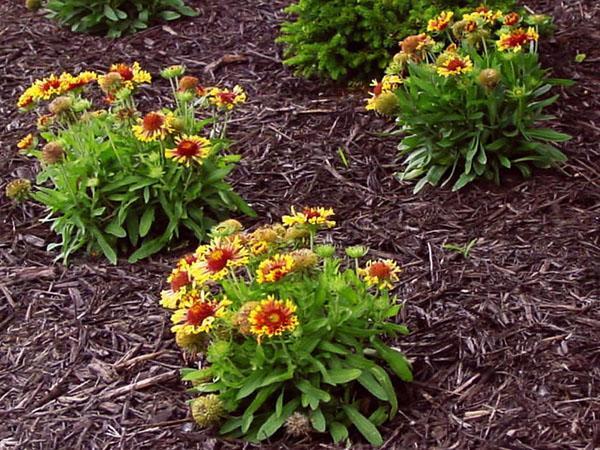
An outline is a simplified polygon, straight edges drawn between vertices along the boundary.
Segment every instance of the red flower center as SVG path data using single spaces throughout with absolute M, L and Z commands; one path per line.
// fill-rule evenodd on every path
M 473 32 L 477 30 L 477 23 L 473 21 L 469 21 L 466 26 L 467 33 L 468 32 Z
M 260 327 L 264 327 L 268 330 L 267 333 L 271 335 L 279 333 L 291 325 L 291 312 L 286 307 L 271 302 L 271 303 L 262 306 L 261 311 L 255 318 L 256 326 Z
M 389 279 L 391 275 L 392 271 L 391 267 L 387 264 L 383 262 L 376 262 L 369 267 L 369 272 L 370 276 L 375 277 L 379 279 Z
M 133 70 L 128 66 L 124 64 L 119 64 L 117 65 L 112 67 L 111 70 L 114 71 L 118 72 L 125 81 L 129 81 L 133 79 L 134 75 Z
M 186 263 L 190 265 L 194 263 L 197 259 L 197 257 L 193 254 L 189 254 L 185 255 L 183 259 L 184 259 Z
M 215 305 L 207 302 L 199 302 L 190 307 L 187 312 L 186 323 L 192 325 L 199 326 L 206 318 L 214 316 L 216 311 Z
M 178 271 L 172 276 L 171 283 L 171 291 L 176 292 L 181 288 L 187 286 L 191 281 L 189 278 L 188 273 L 184 271 Z
M 150 112 L 144 117 L 143 122 L 143 128 L 147 131 L 152 132 L 160 130 L 164 123 L 165 119 L 163 115 L 155 112 Z
M 187 140 L 183 140 L 178 144 L 177 151 L 177 155 L 185 157 L 190 157 L 197 156 L 199 152 L 200 147 L 198 143 L 193 141 Z
M 237 96 L 237 94 L 233 92 L 221 92 L 217 94 L 222 104 L 230 104 L 234 102 Z
M 233 250 L 229 248 L 219 248 L 211 251 L 206 257 L 206 263 L 207 267 L 210 272 L 215 273 L 225 269 L 229 260 L 233 259 L 235 255 Z
M 517 13 L 513 12 L 510 12 L 505 18 L 504 24 L 510 26 L 516 24 L 519 20 L 519 16 Z
M 308 218 L 306 219 L 312 219 L 317 218 L 321 216 L 319 212 L 316 210 L 310 208 L 306 208 L 303 210 L 303 214 Z
M 449 71 L 453 72 L 466 67 L 466 63 L 462 60 L 458 58 L 455 58 L 451 60 L 446 64 L 446 69 Z
M 525 32 L 521 31 L 512 34 L 507 38 L 505 42 L 508 47 L 512 47 L 512 48 L 516 47 L 521 46 L 527 43 L 529 39 L 529 37 Z
M 58 89 L 60 86 L 60 81 L 56 79 L 50 79 L 52 80 L 48 80 L 41 85 L 40 89 L 45 92 L 50 90 L 51 89 Z

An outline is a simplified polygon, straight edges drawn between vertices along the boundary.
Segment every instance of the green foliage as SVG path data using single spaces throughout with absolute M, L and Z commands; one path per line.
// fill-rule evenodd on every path
M 220 427 L 220 433 L 230 437 L 242 437 L 250 442 L 271 439 L 282 429 L 292 437 L 314 432 L 329 433 L 334 442 L 345 441 L 352 426 L 370 443 L 376 446 L 384 442 L 377 428 L 398 413 L 398 401 L 395 389 L 398 379 L 407 382 L 412 380 L 411 366 L 402 353 L 382 342 L 381 337 L 408 333 L 407 327 L 387 321 L 396 318 L 401 307 L 389 292 L 399 270 L 393 261 L 370 261 L 361 269 L 357 258 L 353 261 L 317 249 L 310 251 L 316 230 L 321 226 L 331 226 L 334 222 L 318 221 L 322 215 L 308 214 L 302 217 L 296 213 L 281 224 L 221 237 L 208 247 L 200 247 L 193 257 L 183 257 L 169 279 L 172 289 L 163 292 L 161 304 L 174 310 L 172 318 L 177 341 L 183 348 L 194 349 L 203 342 L 206 361 L 205 369 L 182 369 L 183 380 L 192 382 L 191 392 L 203 395 L 216 393 L 228 413 Z M 225 252 L 230 255 L 226 273 L 215 274 L 216 254 L 220 258 Z M 211 304 L 216 316 L 200 315 L 198 311 L 208 311 Z M 369 250 L 354 248 L 349 252 L 357 256 Z M 189 281 L 186 286 L 174 285 L 180 278 Z M 205 424 L 205 417 L 195 417 L 199 424 Z M 260 253 L 251 253 L 255 248 L 262 248 Z M 260 241 L 267 247 L 256 247 Z
M 40 119 L 41 137 L 48 142 L 41 150 L 29 149 L 29 154 L 40 158 L 43 167 L 37 177 L 38 189 L 32 196 L 49 208 L 51 227 L 61 238 L 61 242 L 49 245 L 49 249 L 60 248 L 60 257 L 65 260 L 77 250 L 83 248 L 92 253 L 101 253 L 114 264 L 120 252 L 134 251 L 128 261 L 135 262 L 157 252 L 181 235 L 202 240 L 212 225 L 234 212 L 253 213 L 246 203 L 235 193 L 225 179 L 234 168 L 240 156 L 224 154 L 229 145 L 225 137 L 225 127 L 230 110 L 216 107 L 212 96 L 218 89 L 200 95 L 192 91 L 183 92 L 178 87 L 178 78 L 171 79 L 177 105 L 173 110 L 165 109 L 143 115 L 138 111 L 133 94 L 137 89 L 134 81 L 150 81 L 150 75 L 134 64 L 132 81 L 126 82 L 115 72 L 97 78 L 110 104 L 109 109 L 92 111 L 92 102 L 84 98 L 84 87 L 68 88 L 77 78 L 65 73 L 60 77 L 64 87 L 57 88 L 54 99 L 47 106 L 53 113 Z M 24 95 L 31 95 L 38 101 L 28 106 L 29 111 L 45 101 L 39 97 L 53 98 L 42 90 L 54 78 L 50 77 L 36 82 Z M 144 138 L 144 125 L 152 115 L 163 119 L 163 134 Z M 196 153 L 195 157 L 174 157 L 173 150 Z M 87 72 L 88 83 L 95 82 L 96 74 Z M 126 73 L 127 65 L 116 66 Z M 111 85 L 106 80 L 111 78 L 115 84 Z M 199 143 L 196 147 L 190 141 Z
M 159 19 L 166 20 L 174 20 L 184 16 L 194 16 L 198 13 L 193 9 L 185 5 L 184 0 L 48 0 L 46 7 L 48 11 L 48 17 L 57 21 L 63 26 L 69 26 L 72 31 L 88 33 L 106 33 L 108 37 L 118 37 L 123 34 L 134 33 L 146 28 L 155 21 Z
M 448 25 L 444 31 L 434 36 L 437 40 L 424 41 L 421 49 L 397 54 L 374 95 L 368 102 L 367 108 L 382 111 L 381 104 L 390 95 L 395 95 L 395 115 L 404 135 L 399 147 L 405 158 L 406 169 L 398 176 L 402 180 L 420 179 L 414 189 L 416 193 L 426 185 L 446 184 L 456 176 L 452 190 L 460 189 L 480 176 L 500 184 L 501 169 L 517 168 L 524 176 L 530 176 L 532 167 L 547 168 L 567 159 L 553 144 L 567 140 L 571 137 L 548 128 L 540 128 L 539 123 L 555 118 L 544 113 L 544 109 L 559 98 L 547 95 L 553 86 L 571 84 L 566 80 L 550 79 L 540 65 L 537 52 L 538 35 L 533 27 L 527 27 L 530 17 L 515 16 L 518 21 L 510 26 L 505 24 L 506 16 L 498 17 L 475 15 Z M 458 48 L 448 48 L 450 36 Z M 455 72 L 457 64 L 465 67 Z M 469 32 L 468 23 L 476 28 Z
M 335 80 L 346 79 L 368 79 L 382 70 L 388 63 L 392 54 L 401 38 L 415 32 L 432 16 L 440 5 L 449 8 L 479 5 L 480 0 L 445 0 L 441 1 L 421 0 L 300 0 L 286 8 L 286 12 L 293 16 L 293 20 L 283 23 L 278 41 L 285 44 L 285 64 L 293 66 L 297 74 L 305 77 L 318 76 Z M 487 3 L 493 6 L 513 6 L 514 0 L 499 0 Z

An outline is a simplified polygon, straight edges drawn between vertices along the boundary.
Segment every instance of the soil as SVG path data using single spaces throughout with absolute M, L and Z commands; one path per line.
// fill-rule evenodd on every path
M 363 110 L 365 91 L 297 78 L 281 64 L 281 48 L 274 42 L 287 0 L 189 0 L 202 14 L 116 40 L 74 34 L 23 8 L 21 0 L 6 0 L 0 3 L 0 153 L 1 191 L 13 177 L 35 177 L 35 163 L 16 152 L 16 141 L 33 128 L 30 116 L 19 114 L 13 106 L 21 90 L 34 79 L 61 70 L 105 69 L 110 63 L 137 60 L 155 75 L 162 66 L 181 63 L 208 83 L 245 86 L 250 100 L 237 115 L 230 133 L 244 160 L 230 180 L 266 222 L 286 212 L 291 205 L 321 204 L 334 206 L 339 224 L 332 236 L 342 244 L 367 243 L 376 255 L 397 259 L 406 269 L 397 295 L 406 303 L 402 317 L 413 333 L 395 343 L 413 361 L 416 382 L 398 388 L 402 399 L 400 416 L 383 428 L 386 449 L 600 449 L 600 164 L 600 64 L 600 4 L 596 1 L 531 0 L 526 5 L 537 12 L 553 13 L 558 27 L 554 37 L 541 45 L 545 64 L 557 76 L 575 79 L 575 87 L 561 89 L 552 127 L 575 136 L 562 147 L 570 160 L 560 169 L 539 171 L 528 181 L 509 173 L 501 187 L 478 182 L 455 194 L 445 187 L 413 195 L 411 185 L 393 178 L 400 166 L 396 138 L 380 136 L 394 124 Z M 178 377 L 178 368 L 187 364 L 174 344 L 166 314 L 158 305 L 158 296 L 175 255 L 167 253 L 136 265 L 115 265 L 81 254 L 67 267 L 54 262 L 55 254 L 44 249 L 56 239 L 44 219 L 44 209 L 32 202 L 17 206 L 1 196 L 0 209 L 0 449 L 158 449 L 335 448 L 317 437 L 298 442 L 283 438 L 263 447 L 223 440 L 192 425 L 185 402 L 189 397 Z M 443 248 L 444 243 L 463 244 L 478 239 L 468 258 Z M 355 435 L 352 448 L 369 448 Z M 583 63 L 575 63 L 576 53 L 586 53 Z M 157 83 L 155 92 L 167 87 Z

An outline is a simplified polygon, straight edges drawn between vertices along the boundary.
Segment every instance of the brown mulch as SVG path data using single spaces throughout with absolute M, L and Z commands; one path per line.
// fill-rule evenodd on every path
M 280 64 L 281 49 L 273 43 L 286 1 L 232 0 L 193 0 L 203 14 L 115 41 L 73 34 L 24 9 L 21 0 L 8 0 L 0 3 L 0 164 L 1 190 L 14 176 L 34 177 L 35 164 L 15 152 L 15 142 L 30 129 L 30 117 L 18 114 L 12 107 L 20 91 L 31 79 L 62 70 L 103 69 L 112 62 L 138 60 L 156 75 L 159 67 L 180 62 L 209 82 L 244 85 L 251 100 L 237 116 L 231 133 L 244 160 L 231 181 L 263 218 L 279 217 L 291 204 L 325 204 L 335 206 L 340 226 L 332 233 L 342 244 L 368 243 L 377 254 L 393 257 L 406 267 L 398 294 L 405 303 L 404 316 L 413 333 L 397 343 L 414 362 L 416 382 L 399 388 L 403 399 L 399 417 L 384 427 L 385 448 L 454 449 L 600 449 L 600 157 L 599 140 L 600 7 L 595 0 L 527 2 L 534 10 L 553 13 L 559 25 L 555 37 L 542 45 L 545 62 L 556 75 L 576 79 L 577 86 L 563 90 L 553 126 L 575 137 L 563 147 L 570 159 L 562 169 L 537 172 L 529 181 L 510 173 L 501 187 L 479 182 L 456 194 L 440 188 L 412 196 L 412 186 L 393 179 L 398 163 L 395 138 L 381 138 L 378 133 L 392 126 L 362 109 L 364 92 L 296 78 Z M 177 369 L 185 364 L 170 335 L 167 317 L 156 300 L 172 260 L 167 254 L 136 265 L 111 265 L 81 254 L 68 268 L 56 263 L 44 247 L 54 239 L 40 206 L 30 202 L 20 207 L 0 198 L 0 449 L 213 449 L 256 448 L 240 442 L 226 442 L 193 427 L 187 415 L 185 386 L 178 380 Z M 331 448 L 316 441 L 276 441 L 272 448 Z M 443 248 L 443 243 L 465 244 L 478 239 L 468 259 Z M 242 61 L 230 64 L 224 55 L 243 55 Z M 573 62 L 577 52 L 588 55 L 582 64 Z M 340 148 L 348 158 L 347 168 L 337 152 Z

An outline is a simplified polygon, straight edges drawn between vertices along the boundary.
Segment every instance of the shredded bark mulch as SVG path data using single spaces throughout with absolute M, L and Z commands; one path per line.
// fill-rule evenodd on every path
M 529 181 L 509 173 L 500 187 L 478 182 L 456 194 L 441 188 L 412 196 L 412 185 L 396 181 L 392 174 L 399 168 L 395 137 L 380 137 L 394 125 L 363 110 L 365 91 L 299 79 L 281 65 L 281 50 L 274 42 L 286 1 L 232 0 L 190 0 L 202 12 L 199 17 L 157 26 L 136 35 L 116 40 L 72 34 L 24 8 L 21 0 L 8 0 L 0 3 L 0 123 L 4 130 L 0 137 L 0 189 L 15 177 L 34 178 L 36 163 L 16 153 L 16 141 L 32 128 L 32 117 L 16 113 L 14 104 L 20 92 L 32 79 L 63 70 L 104 69 L 112 62 L 137 60 L 154 74 L 165 65 L 182 63 L 208 83 L 243 84 L 250 100 L 235 117 L 232 132 L 236 150 L 245 158 L 231 180 L 264 220 L 281 215 L 293 204 L 323 204 L 335 207 L 339 226 L 332 235 L 341 244 L 368 243 L 375 254 L 396 259 L 406 268 L 398 294 L 405 303 L 403 318 L 413 332 L 396 343 L 413 360 L 416 382 L 398 388 L 402 399 L 400 416 L 384 427 L 385 448 L 404 449 L 600 449 L 600 179 L 599 120 L 600 5 L 595 1 L 529 1 L 526 5 L 538 12 L 553 13 L 559 26 L 554 38 L 541 44 L 545 64 L 558 76 L 576 79 L 577 86 L 562 90 L 553 126 L 575 137 L 563 147 L 570 160 L 560 169 L 537 172 Z M 0 449 L 131 449 L 334 448 L 318 437 L 297 442 L 284 438 L 263 447 L 223 440 L 193 426 L 187 411 L 185 386 L 179 382 L 177 368 L 187 364 L 173 343 L 167 316 L 158 305 L 157 298 L 174 257 L 172 252 L 132 266 L 123 261 L 117 266 L 80 254 L 68 268 L 54 262 L 55 255 L 44 248 L 56 239 L 43 219 L 44 208 L 32 202 L 17 206 L 1 196 L 0 209 Z M 444 248 L 443 244 L 464 244 L 477 240 L 468 258 Z M 164 93 L 165 83 L 153 85 L 152 93 Z M 353 448 L 369 448 L 355 435 Z M 577 52 L 587 56 L 583 63 L 574 62 Z

